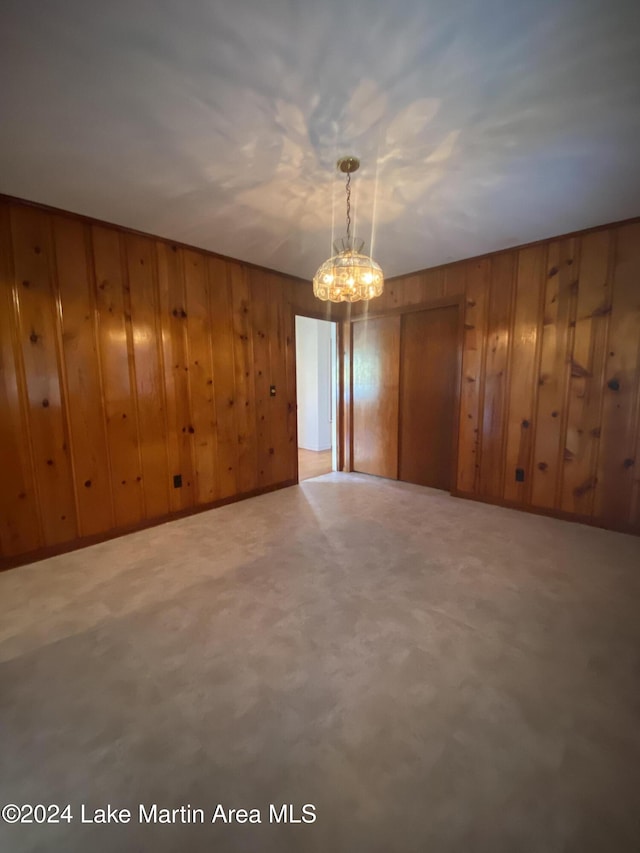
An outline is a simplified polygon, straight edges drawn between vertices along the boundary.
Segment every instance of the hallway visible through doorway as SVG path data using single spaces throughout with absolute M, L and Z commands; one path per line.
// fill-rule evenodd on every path
M 313 478 L 332 472 L 332 450 L 318 451 L 314 451 L 298 448 L 298 477 L 299 481 Z
M 298 438 L 299 481 L 329 473 L 336 468 L 336 400 L 337 386 L 336 327 L 335 323 L 296 315 L 296 358 Z

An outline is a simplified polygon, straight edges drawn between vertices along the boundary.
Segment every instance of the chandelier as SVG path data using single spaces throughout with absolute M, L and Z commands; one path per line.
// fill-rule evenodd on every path
M 324 262 L 315 274 L 313 281 L 313 291 L 315 296 L 324 301 L 341 302 L 353 302 L 372 299 L 382 294 L 384 282 L 382 269 L 372 258 L 362 253 L 364 241 L 356 244 L 351 235 L 351 174 L 359 168 L 360 163 L 358 159 L 352 156 L 341 158 L 337 163 L 337 168 L 347 175 L 346 181 L 347 223 L 346 239 L 341 240 L 341 251 L 334 242 L 335 255 Z

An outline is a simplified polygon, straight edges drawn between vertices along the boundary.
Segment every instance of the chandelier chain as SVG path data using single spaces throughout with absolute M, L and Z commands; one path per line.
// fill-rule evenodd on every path
M 362 253 L 364 242 L 358 241 L 357 247 L 352 237 L 351 192 L 351 173 L 356 171 L 360 164 L 357 157 L 341 157 L 337 162 L 337 168 L 346 175 L 346 239 L 342 238 L 342 250 L 338 246 L 338 242 L 334 243 L 334 255 L 329 258 L 320 266 L 313 279 L 313 292 L 315 296 L 324 301 L 353 303 L 362 300 L 369 300 L 382 294 L 384 283 L 383 271 L 374 259 Z
M 348 172 L 346 182 L 347 213 L 347 240 L 350 244 L 351 234 L 351 174 Z

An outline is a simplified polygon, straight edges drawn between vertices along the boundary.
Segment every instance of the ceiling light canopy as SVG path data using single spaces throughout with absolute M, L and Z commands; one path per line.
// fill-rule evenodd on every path
M 347 228 L 346 238 L 341 241 L 341 250 L 334 244 L 335 255 L 324 262 L 315 274 L 313 281 L 313 291 L 315 296 L 324 301 L 341 302 L 353 302 L 372 299 L 383 293 L 384 279 L 382 269 L 372 258 L 362 253 L 364 242 L 356 244 L 351 234 L 351 213 L 350 209 L 351 187 L 351 174 L 357 170 L 360 164 L 358 158 L 350 156 L 339 159 L 337 165 L 340 171 L 346 174 Z

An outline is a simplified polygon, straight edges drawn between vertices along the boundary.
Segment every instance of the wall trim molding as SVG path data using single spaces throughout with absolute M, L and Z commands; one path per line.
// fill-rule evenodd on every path
M 203 504 L 179 510 L 157 517 L 143 520 L 135 524 L 114 528 L 108 531 L 77 538 L 57 545 L 47 546 L 25 553 L 9 557 L 0 557 L 0 571 L 6 571 L 22 565 L 34 563 L 51 557 L 57 556 L 147 529 L 251 498 L 260 496 L 281 489 L 298 485 L 298 477 L 227 497 Z
M 562 240 L 581 237 L 588 234 L 604 230 L 622 227 L 640 222 L 640 215 L 589 227 L 583 229 L 550 236 L 526 243 L 506 247 L 477 255 L 463 257 L 440 264 L 411 271 L 386 278 L 384 284 L 390 283 L 426 273 L 449 268 L 462 263 L 474 262 L 510 252 L 514 252 Z
M 630 524 L 615 522 L 606 522 L 597 518 L 553 508 L 539 507 L 498 498 L 452 489 L 450 493 L 452 497 L 504 508 L 527 513 L 585 525 L 617 533 L 621 533 L 640 537 L 640 530 Z
M 307 287 L 311 286 L 311 281 L 285 272 L 226 255 L 198 246 L 156 234 L 139 230 L 112 222 L 34 201 L 0 193 L 0 202 L 15 204 L 38 209 L 52 215 L 58 215 L 77 220 L 86 224 L 95 224 L 129 234 L 159 241 L 186 250 L 195 251 L 226 262 L 238 263 L 247 268 L 276 275 Z

